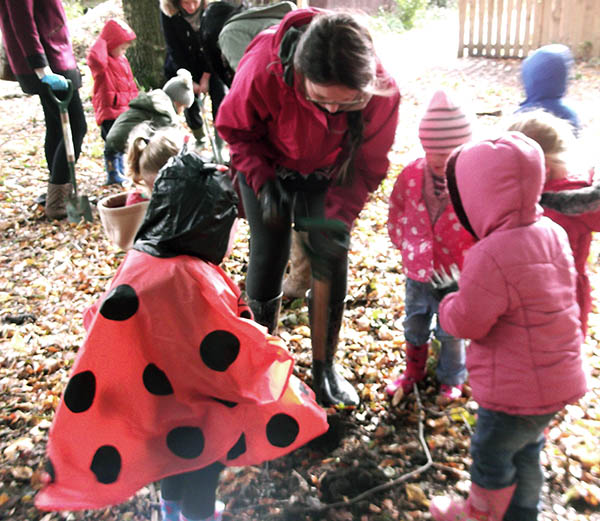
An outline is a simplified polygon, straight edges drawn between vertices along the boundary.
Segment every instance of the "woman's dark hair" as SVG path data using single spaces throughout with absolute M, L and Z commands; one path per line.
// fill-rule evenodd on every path
M 313 83 L 324 85 L 340 85 L 367 93 L 374 84 L 376 77 L 376 56 L 372 39 L 366 27 L 362 26 L 351 13 L 343 12 L 334 12 L 317 15 L 310 23 L 300 38 L 294 57 L 294 68 Z
M 318 15 L 314 18 L 300 37 L 294 56 L 294 69 L 311 82 L 322 85 L 341 85 L 365 93 L 373 93 L 377 87 L 377 59 L 372 39 L 367 29 L 349 12 L 332 12 Z M 345 145 L 337 165 L 336 179 L 339 184 L 350 184 L 353 180 L 355 155 L 363 140 L 364 124 L 361 111 L 348 111 L 348 133 Z

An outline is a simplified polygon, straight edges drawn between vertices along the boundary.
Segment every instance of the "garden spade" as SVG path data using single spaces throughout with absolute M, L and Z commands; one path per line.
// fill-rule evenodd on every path
M 73 189 L 66 201 L 67 218 L 71 222 L 76 223 L 80 222 L 82 217 L 89 222 L 93 221 L 90 203 L 86 195 L 78 195 L 75 173 L 75 157 L 74 148 L 68 112 L 68 106 L 71 100 L 73 94 L 74 88 L 71 80 L 67 79 L 68 87 L 65 98 L 61 100 L 54 93 L 49 86 L 48 89 L 50 96 L 59 108 L 67 161 L 71 182 Z
M 200 105 L 201 113 L 203 124 L 205 134 L 209 140 L 213 154 L 214 159 L 217 164 L 224 164 L 220 151 L 217 146 L 214 134 L 209 127 L 206 115 L 205 107 L 204 107 L 206 95 L 203 95 L 200 101 Z

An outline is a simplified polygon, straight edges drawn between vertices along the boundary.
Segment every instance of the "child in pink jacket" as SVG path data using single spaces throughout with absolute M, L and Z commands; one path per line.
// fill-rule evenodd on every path
M 573 161 L 568 155 L 574 153 L 575 137 L 572 125 L 567 121 L 541 109 L 518 113 L 508 129 L 519 131 L 538 142 L 544 152 L 546 165 L 546 181 L 543 192 L 559 192 L 587 187 L 591 186 L 591 178 L 594 172 L 581 172 L 582 176 L 577 177 L 577 172 L 571 170 Z M 574 257 L 577 274 L 577 301 L 580 307 L 580 318 L 583 335 L 587 334 L 588 316 L 592 305 L 591 288 L 587 267 L 593 232 L 600 231 L 600 210 L 591 211 L 576 215 L 566 215 L 554 209 L 544 208 L 545 214 L 564 228 L 567 233 Z
M 582 337 L 575 293 L 576 273 L 566 233 L 558 224 L 543 216 L 539 201 L 545 177 L 544 158 L 539 144 L 519 132 L 507 132 L 498 138 L 468 144 L 456 150 L 448 160 L 446 172 L 450 194 L 457 216 L 477 241 L 466 254 L 457 291 L 446 296 L 440 304 L 439 315 L 442 327 L 451 334 L 471 340 L 467 353 L 467 366 L 474 399 L 479 405 L 477 424 L 471 440 L 471 490 L 466 503 L 439 496 L 432 500 L 430 510 L 435 521 L 454 521 L 458 519 L 476 519 L 480 521 L 536 520 L 543 478 L 539 455 L 545 444 L 544 431 L 555 414 L 567 404 L 575 402 L 585 394 L 587 388 L 580 352 Z
M 94 81 L 92 101 L 97 124 L 101 127 L 101 136 L 104 141 L 117 116 L 128 109 L 128 103 L 138 95 L 138 90 L 128 61 L 125 55 L 127 49 L 136 37 L 135 32 L 123 22 L 115 19 L 110 19 L 105 24 L 98 38 L 90 49 L 87 59 Z M 119 152 L 106 147 L 104 154 L 107 177 L 106 184 L 121 184 L 125 181 L 123 159 L 123 155 Z
M 471 129 L 470 124 L 463 112 L 452 102 L 444 91 L 438 91 L 433 96 L 419 127 L 419 136 L 426 156 L 407 165 L 396 180 L 389 202 L 388 232 L 393 243 L 402 253 L 402 264 L 407 277 L 406 287 L 404 331 L 406 340 L 406 370 L 399 378 L 387 385 L 386 391 L 392 397 L 401 386 L 405 395 L 410 392 L 414 384 L 424 379 L 425 375 L 432 321 L 437 312 L 441 295 L 431 283 L 434 271 L 440 274 L 455 271 L 462 266 L 464 253 L 473 243 L 472 238 L 460 224 L 450 203 L 444 173 L 445 162 L 453 149 L 471 139 Z M 434 336 L 442 343 L 436 375 L 441 384 L 441 395 L 450 400 L 458 398 L 462 395 L 462 385 L 466 377 L 464 341 L 449 335 L 437 323 Z

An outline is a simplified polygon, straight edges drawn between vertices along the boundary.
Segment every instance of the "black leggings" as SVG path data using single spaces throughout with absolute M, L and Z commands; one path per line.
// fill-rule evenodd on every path
M 282 282 L 290 251 L 292 218 L 304 217 L 323 218 L 325 214 L 325 200 L 327 185 L 318 191 L 305 191 L 298 189 L 293 191 L 295 201 L 289 217 L 290 226 L 283 229 L 275 229 L 263 224 L 259 201 L 253 190 L 247 183 L 243 174 L 238 172 L 240 191 L 243 201 L 244 209 L 250 230 L 249 259 L 246 281 L 246 291 L 249 298 L 258 301 L 266 302 L 280 295 L 282 290 Z M 347 288 L 347 251 L 345 257 L 339 260 L 333 268 L 330 302 L 340 302 L 345 299 Z M 309 231 L 309 242 L 312 235 Z
M 181 510 L 184 516 L 195 519 L 203 519 L 213 515 L 215 507 L 216 491 L 218 485 L 220 473 L 224 467 L 222 463 L 216 462 L 208 466 L 198 470 L 167 477 L 161 480 L 161 495 L 164 500 L 181 502 Z
M 44 149 L 50 175 L 49 180 L 51 184 L 65 184 L 70 182 L 69 170 L 67 161 L 60 114 L 57 104 L 51 99 L 49 93 L 43 88 L 39 93 L 45 119 L 46 132 Z M 80 154 L 83 140 L 87 130 L 87 126 L 81 100 L 77 89 L 75 89 L 71 100 L 68 106 L 68 111 L 76 161 Z M 60 98 L 61 92 L 55 94 Z

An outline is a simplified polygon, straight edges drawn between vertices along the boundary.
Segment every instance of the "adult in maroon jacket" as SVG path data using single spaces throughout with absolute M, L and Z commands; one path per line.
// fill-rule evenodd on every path
M 291 225 L 301 223 L 303 218 L 323 218 L 327 207 L 327 217 L 343 222 L 347 235 L 313 229 L 309 230 L 308 249 L 312 252 L 313 296 L 323 280 L 329 281 L 329 305 L 316 312 L 317 300 L 309 301 L 313 347 L 313 385 L 320 403 L 358 404 L 358 395 L 351 385 L 335 371 L 333 360 L 342 319 L 347 283 L 348 232 L 371 192 L 375 190 L 385 176 L 389 165 L 387 154 L 394 140 L 400 97 L 396 84 L 379 63 L 368 31 L 350 14 L 309 8 L 292 11 L 279 24 L 260 33 L 248 47 L 239 65 L 230 90 L 220 107 L 216 124 L 219 133 L 230 144 L 231 163 L 239 173 L 240 187 L 251 236 L 246 288 L 255 319 L 272 330 L 276 328 L 281 298 L 282 280 L 289 254 Z M 323 318 L 327 325 L 325 348 L 316 348 L 315 323 L 323 324 Z
M 60 97 L 67 88 L 66 77 L 72 81 L 74 89 L 73 95 L 68 107 L 72 137 L 76 159 L 78 158 L 87 127 L 81 101 L 77 90 L 81 85 L 81 79 L 71 45 L 66 16 L 60 0 L 20 0 L 0 2 L 0 27 L 9 64 L 23 91 L 28 94 L 36 94 L 40 96 L 46 123 L 45 154 L 50 175 L 46 200 L 46 215 L 53 219 L 66 217 L 65 201 L 71 191 L 71 186 L 59 111 L 57 105 L 51 98 L 47 85 Z

